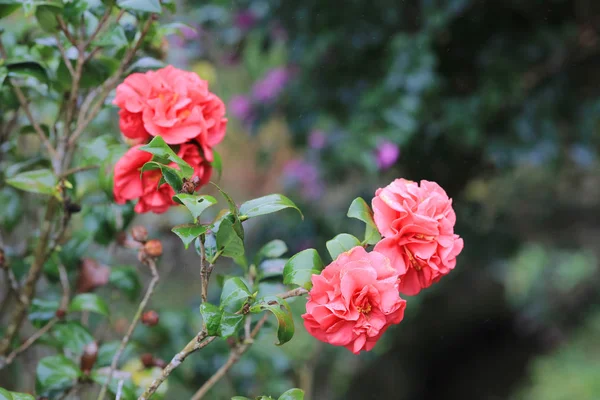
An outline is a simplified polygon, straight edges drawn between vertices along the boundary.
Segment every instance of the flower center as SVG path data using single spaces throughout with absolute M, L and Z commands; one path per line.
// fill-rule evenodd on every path
M 413 255 L 408 248 L 405 248 L 405 250 L 413 267 L 418 271 L 419 271 L 422 269 L 421 265 L 419 265 L 418 261 L 415 259 Z
M 421 234 L 416 234 L 414 237 L 418 239 L 427 240 L 432 240 L 435 238 L 432 236 L 428 236 Z
M 357 307 L 357 311 L 360 313 L 367 314 L 371 311 L 372 308 L 370 304 L 369 305 L 368 301 L 364 307 L 361 306 Z

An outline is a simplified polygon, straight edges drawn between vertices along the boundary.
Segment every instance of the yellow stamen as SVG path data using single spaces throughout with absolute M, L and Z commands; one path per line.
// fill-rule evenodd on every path
M 357 309 L 359 313 L 368 314 L 371 310 L 372 308 L 370 304 L 368 302 L 367 305 L 364 307 L 357 307 Z

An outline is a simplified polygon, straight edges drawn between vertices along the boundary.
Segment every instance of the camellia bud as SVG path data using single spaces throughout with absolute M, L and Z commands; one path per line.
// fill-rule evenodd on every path
M 181 191 L 182 193 L 193 194 L 196 188 L 196 184 L 192 181 L 185 179 L 183 183 Z
M 162 244 L 159 240 L 154 239 L 145 243 L 144 248 L 145 253 L 149 256 L 152 257 L 157 257 L 161 256 L 163 251 Z
M 149 326 L 155 326 L 159 321 L 159 315 L 156 311 L 152 310 L 151 310 L 144 312 L 141 319 L 143 324 Z
M 145 368 L 149 368 L 153 367 L 155 363 L 154 356 L 150 353 L 145 353 L 141 355 L 140 359 Z
M 96 362 L 98 355 L 98 348 L 97 343 L 94 341 L 89 343 L 84 347 L 83 352 L 80 363 L 80 368 L 84 374 L 89 374 L 93 367 Z
M 141 243 L 145 243 L 148 239 L 148 234 L 147 229 L 143 226 L 134 226 L 131 231 L 132 238 L 136 241 Z
M 66 315 L 66 311 L 63 309 L 59 309 L 55 312 L 55 316 L 60 319 L 63 319 Z
M 108 283 L 110 275 L 110 268 L 104 265 L 99 264 L 96 260 L 85 258 L 81 260 L 81 261 L 78 279 L 77 282 L 77 293 L 86 293 L 91 291 Z

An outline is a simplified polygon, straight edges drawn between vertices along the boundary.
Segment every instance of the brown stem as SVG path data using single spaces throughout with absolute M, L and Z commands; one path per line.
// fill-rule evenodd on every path
M 246 339 L 243 343 L 231 350 L 229 357 L 225 364 L 210 377 L 191 398 L 190 400 L 201 400 L 210 390 L 228 371 L 250 347 L 252 343 L 252 339 L 254 339 L 268 318 L 268 314 L 265 314 L 258 322 L 250 334 L 250 337 Z
M 60 15 L 57 15 L 56 18 L 59 25 L 60 30 L 64 33 L 66 37 L 73 46 L 77 47 L 77 42 L 70 32 L 67 25 L 64 20 Z
M 143 312 L 147 305 L 154 291 L 155 287 L 158 282 L 159 278 L 155 260 L 151 258 L 146 259 L 146 263 L 151 270 L 152 278 L 145 295 L 141 302 L 127 331 L 121 342 L 121 343 L 117 351 L 113 357 L 106 381 L 102 387 L 98 396 L 97 400 L 103 400 L 106 395 L 107 391 L 109 385 L 120 358 L 133 333 L 135 328 L 141 317 Z
M 99 168 L 101 166 L 97 165 L 89 165 L 87 166 L 83 166 L 72 168 L 62 173 L 59 177 L 60 178 L 65 178 L 71 175 L 76 173 L 85 171 Z
M 21 346 L 14 350 L 7 356 L 5 360 L 0 360 L 0 369 L 12 363 L 16 357 L 30 347 L 40 338 L 52 328 L 61 318 L 54 317 L 47 322 L 47 323 L 24 342 Z M 67 272 L 65 268 L 61 263 L 58 266 L 62 291 L 62 296 L 59 310 L 66 310 L 69 303 L 70 293 L 70 287 Z
M 200 267 L 201 283 L 201 294 L 202 302 L 207 302 L 209 277 L 207 264 L 205 249 L 204 240 L 200 240 L 200 251 L 201 249 L 200 259 L 201 269 Z
M 55 37 L 57 42 L 57 46 L 61 55 L 62 58 L 66 66 L 70 73 L 71 77 L 75 76 L 75 71 L 66 54 L 66 52 L 58 34 L 56 34 Z

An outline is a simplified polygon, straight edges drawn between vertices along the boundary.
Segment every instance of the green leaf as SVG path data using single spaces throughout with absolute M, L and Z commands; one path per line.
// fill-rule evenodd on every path
M 158 185 L 159 187 L 163 184 L 163 180 L 173 188 L 175 192 L 181 191 L 183 184 L 183 177 L 180 171 L 163 164 L 159 163 L 155 161 L 149 161 L 142 166 L 140 173 L 151 170 L 160 169 L 163 179 L 162 178 Z
M 278 322 L 278 327 L 277 331 L 278 343 L 275 345 L 282 345 L 292 339 L 294 332 L 294 326 L 293 317 L 289 305 L 285 300 L 275 296 L 268 296 L 259 300 L 258 303 L 249 308 L 251 313 L 258 313 L 264 311 L 269 311 L 274 314 Z
M 279 400 L 304 400 L 304 394 L 303 390 L 295 388 L 287 391 L 282 394 L 278 399 Z
M 224 197 L 228 204 L 229 209 L 232 215 L 233 215 L 237 218 L 239 215 L 239 211 L 236 204 L 235 203 L 231 197 L 217 185 L 215 183 L 211 182 L 219 191 L 223 197 Z
M 80 356 L 85 346 L 86 345 L 94 341 L 94 339 L 87 329 L 78 322 L 72 321 L 56 324 L 51 331 L 53 336 L 64 350 L 67 350 L 71 353 Z
M 287 245 L 281 240 L 277 239 L 272 241 L 271 241 L 264 245 L 259 251 L 257 257 L 258 260 L 261 260 L 265 258 L 277 258 L 285 254 L 288 250 Z
M 313 274 L 319 274 L 323 267 L 323 262 L 318 253 L 315 249 L 307 249 L 298 253 L 288 260 L 283 271 L 283 284 L 293 284 L 303 287 L 309 291 L 312 286 L 311 278 Z
M 196 221 L 206 209 L 217 203 L 217 200 L 212 196 L 207 195 L 185 194 L 178 194 L 173 197 L 173 200 L 187 207 L 187 208 L 191 213 Z
M 202 303 L 200 307 L 200 311 L 207 330 L 207 333 L 212 336 L 220 336 L 226 338 L 231 336 L 237 333 L 244 318 L 243 314 L 235 314 L 224 310 L 210 303 Z
M 236 258 L 244 254 L 244 244 L 242 239 L 234 228 L 234 224 L 230 218 L 224 218 L 220 224 L 216 236 L 217 247 L 219 252 L 226 257 Z
M 178 156 L 175 153 L 166 143 L 161 136 L 156 136 L 146 145 L 139 148 L 139 150 L 145 151 L 150 153 L 162 159 L 166 159 L 170 161 L 175 163 L 180 169 L 182 176 L 186 178 L 190 178 L 194 172 L 193 168 L 186 162 Z
M 159 0 L 117 0 L 117 6 L 123 9 L 134 11 L 154 13 L 162 13 L 162 8 Z
M 121 345 L 121 340 L 117 340 L 104 343 L 100 346 L 98 352 L 98 357 L 95 366 L 100 367 L 108 366 L 111 364 L 113 356 Z M 136 349 L 133 343 L 129 342 L 126 346 L 121 357 L 121 362 L 123 362 L 129 358 Z
M 107 31 L 94 41 L 94 45 L 101 47 L 114 47 L 119 49 L 128 45 L 129 43 L 125 34 L 123 27 L 119 25 L 113 25 L 110 30 Z
M 220 180 L 222 175 L 222 160 L 221 156 L 218 152 L 213 149 L 212 151 L 213 153 L 213 160 L 211 163 L 212 167 L 217 171 L 217 180 Z
M 73 386 L 81 375 L 81 372 L 76 364 L 71 360 L 63 355 L 56 355 L 41 359 L 37 366 L 36 373 L 36 393 L 41 396 L 53 397 L 57 394 Z
M 121 388 L 121 400 L 137 400 L 136 388 L 130 379 L 125 379 Z M 93 371 L 89 377 L 96 383 L 101 386 L 105 383 L 107 379 L 106 375 L 97 371 Z M 119 387 L 119 379 L 117 379 L 113 376 L 108 386 L 109 391 L 115 396 L 117 392 Z M 160 398 L 157 391 L 157 398 Z
M 0 400 L 35 400 L 35 399 L 32 395 L 24 393 L 13 392 L 9 392 L 9 391 L 3 388 L 0 388 Z
M 129 69 L 129 72 L 145 72 L 143 71 L 153 70 L 165 67 L 165 63 L 161 61 L 151 57 L 143 57 L 133 63 Z
M 235 396 L 230 399 L 232 400 L 252 400 L 252 399 L 242 396 Z
M 342 253 L 348 251 L 353 248 L 361 245 L 360 241 L 355 237 L 349 234 L 343 233 L 339 234 L 332 239 L 326 242 L 326 246 L 329 252 L 332 259 L 335 260 Z
M 189 246 L 189 244 L 193 241 L 208 230 L 209 226 L 204 225 L 192 224 L 181 224 L 183 225 L 178 225 L 172 228 L 172 231 L 177 234 L 184 244 L 186 250 Z
M 251 295 L 250 291 L 244 282 L 238 277 L 231 277 L 224 282 L 223 289 L 221 293 L 220 304 L 221 309 L 233 313 L 240 311 Z
M 363 221 L 366 225 L 365 236 L 364 243 L 373 245 L 381 240 L 381 236 L 374 221 L 373 212 L 363 198 L 357 197 L 351 204 L 348 211 L 347 216 L 353 218 Z
M 141 282 L 136 268 L 128 266 L 121 266 L 117 267 L 112 267 L 111 270 L 109 280 L 110 284 L 117 288 L 125 293 L 130 301 L 134 301 L 139 296 L 141 289 Z
M 33 322 L 36 321 L 45 322 L 49 320 L 54 317 L 59 307 L 59 300 L 46 300 L 35 298 L 32 302 L 29 314 L 28 315 L 28 319 Z
M 21 61 L 7 64 L 6 66 L 8 70 L 8 76 L 14 78 L 25 78 L 32 77 L 43 83 L 48 83 L 48 74 L 46 70 L 40 63 L 33 61 Z
M 56 16 L 56 8 L 49 6 L 39 6 L 36 8 L 35 15 L 38 23 L 43 30 L 50 33 L 54 33 L 58 31 L 59 25 Z
M 1 19 L 10 15 L 14 12 L 18 10 L 20 8 L 20 4 L 18 3 L 7 3 L 9 4 L 4 3 L 0 3 L 0 19 Z M 0 81 L 0 87 L 1 85 L 1 79 Z
M 48 169 L 39 169 L 41 170 L 29 171 L 20 173 L 6 180 L 7 183 L 15 188 L 30 192 L 44 194 L 53 195 L 56 191 L 57 180 L 52 172 Z
M 87 311 L 97 313 L 105 316 L 109 316 L 109 310 L 108 306 L 104 300 L 96 294 L 92 293 L 83 293 L 75 296 L 72 300 L 69 308 L 69 312 Z
M 0 400 L 12 400 L 14 399 L 11 392 L 7 391 L 6 389 L 0 388 Z
M 0 88 L 1 88 L 5 80 L 8 76 L 8 70 L 6 67 L 2 66 L 0 66 Z M 1 5 L 0 7 L 0 12 L 1 10 Z
M 297 210 L 303 219 L 302 213 L 300 210 L 290 199 L 280 194 L 272 194 L 266 196 L 251 200 L 244 203 L 240 206 L 240 214 L 242 215 L 242 219 L 249 218 L 272 213 L 288 208 L 293 208 Z

